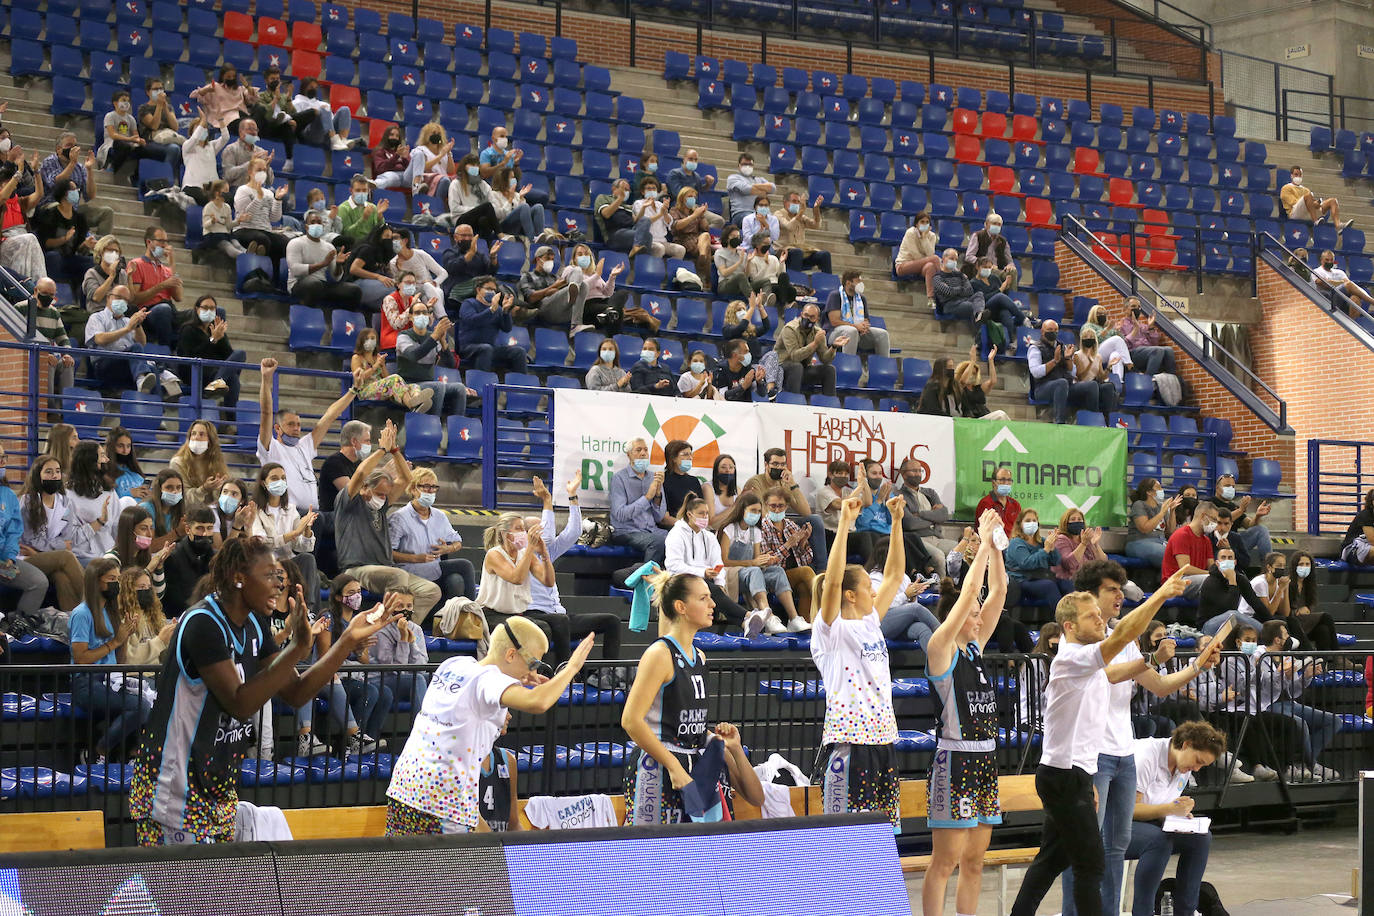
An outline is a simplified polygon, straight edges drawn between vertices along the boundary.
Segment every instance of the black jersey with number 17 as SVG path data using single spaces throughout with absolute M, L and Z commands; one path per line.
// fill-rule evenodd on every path
M 673 676 L 660 690 L 648 710 L 646 721 L 655 734 L 667 745 L 685 750 L 699 750 L 704 746 L 706 738 L 708 703 L 705 679 L 706 673 L 706 658 L 693 646 L 691 658 L 671 636 L 663 636 L 657 640 L 667 646 L 673 665 Z

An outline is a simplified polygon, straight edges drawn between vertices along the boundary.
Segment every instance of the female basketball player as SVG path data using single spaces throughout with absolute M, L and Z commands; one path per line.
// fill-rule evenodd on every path
M 622 727 L 637 746 L 626 767 L 626 825 L 677 823 L 688 820 L 680 795 L 708 741 L 708 705 L 705 655 L 692 644 L 697 633 L 713 623 L 714 605 L 707 582 L 698 575 L 661 573 L 648 578 L 661 619 L 669 622 L 668 630 L 644 651 L 622 713 Z M 722 773 L 718 788 L 734 787 L 750 804 L 762 805 L 763 789 L 745 754 L 737 727 L 723 722 L 714 728 L 714 735 L 725 742 L 726 772 Z
M 478 789 L 479 814 L 492 832 L 520 831 L 519 802 L 517 783 L 517 762 L 514 752 L 507 748 L 495 747 L 482 763 Z M 511 716 L 508 711 L 498 737 L 506 735 Z
M 886 643 L 880 625 L 899 589 L 906 569 L 901 522 L 905 502 L 899 495 L 884 503 L 891 517 L 889 549 L 881 583 L 875 594 L 869 575 L 861 565 L 845 565 L 849 535 L 862 507 L 857 496 L 844 499 L 826 573 L 817 578 L 813 592 L 820 595 L 820 611 L 813 621 L 811 650 L 826 689 L 826 711 L 818 771 L 823 781 L 823 803 L 826 813 L 877 811 L 889 814 L 895 832 L 900 830 L 899 784 L 894 747 L 897 729 L 891 697 L 891 677 Z
M 982 653 L 1000 618 L 1006 593 L 1007 578 L 1001 554 L 993 542 L 993 535 L 1002 520 L 990 509 L 980 519 L 980 544 L 958 599 L 927 645 L 927 678 L 934 692 L 939 724 L 937 748 L 928 777 L 928 823 L 932 831 L 933 857 L 923 885 L 923 909 L 926 916 L 942 916 L 946 884 L 956 865 L 959 869 L 956 902 L 957 914 L 976 914 L 984 858 L 993 825 L 1001 823 L 995 754 L 998 729 L 997 694 L 985 671 Z M 978 602 L 985 569 L 988 576 L 988 595 L 981 607 Z

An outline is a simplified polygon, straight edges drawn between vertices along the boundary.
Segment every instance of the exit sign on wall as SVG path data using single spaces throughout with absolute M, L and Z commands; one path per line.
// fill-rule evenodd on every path
M 1290 46 L 1285 49 L 1285 59 L 1290 60 L 1309 57 L 1311 53 L 1311 47 L 1310 43 L 1304 43 L 1294 46 Z
M 1369 59 L 1374 59 L 1374 46 L 1362 44 L 1357 44 L 1357 55 L 1362 58 Z

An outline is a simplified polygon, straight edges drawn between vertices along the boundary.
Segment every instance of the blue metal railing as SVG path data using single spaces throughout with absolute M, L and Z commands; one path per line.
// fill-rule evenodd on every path
M 1361 510 L 1365 493 L 1374 486 L 1374 442 L 1312 439 L 1307 442 L 1308 465 L 1307 472 L 1307 530 L 1309 534 L 1344 532 L 1352 517 Z
M 1110 263 L 1094 251 L 1095 235 L 1076 216 L 1068 215 L 1063 220 L 1060 239 L 1105 281 L 1123 296 L 1138 295 L 1148 311 L 1153 311 L 1158 328 L 1272 430 L 1282 435 L 1294 434 L 1287 422 L 1287 405 L 1274 389 L 1209 334 L 1109 246 L 1098 246 L 1109 253 Z M 1236 370 L 1228 369 L 1221 360 L 1227 360 Z M 1150 303 L 1147 293 L 1154 295 L 1154 301 Z M 1118 270 L 1126 272 L 1125 278 L 1118 274 Z
M 551 487 L 554 467 L 554 389 L 495 384 L 483 390 L 482 421 L 483 425 L 482 498 L 484 508 L 538 508 L 540 504 L 529 491 L 531 477 L 536 473 L 546 476 Z
M 1319 286 L 1311 279 L 1305 279 L 1287 264 L 1288 259 L 1296 257 L 1292 251 L 1270 233 L 1256 234 L 1257 256 L 1255 266 L 1256 272 L 1260 259 L 1307 297 L 1358 343 L 1374 352 L 1374 313 L 1368 306 L 1339 289 L 1328 290 Z

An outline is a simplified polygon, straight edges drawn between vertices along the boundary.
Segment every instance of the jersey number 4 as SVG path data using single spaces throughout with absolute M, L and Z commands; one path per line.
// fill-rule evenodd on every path
M 494 787 L 489 785 L 486 790 L 483 801 L 485 806 L 489 809 L 494 808 Z

